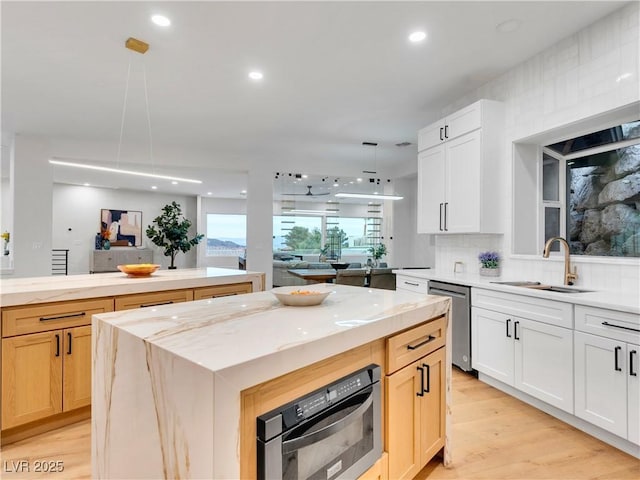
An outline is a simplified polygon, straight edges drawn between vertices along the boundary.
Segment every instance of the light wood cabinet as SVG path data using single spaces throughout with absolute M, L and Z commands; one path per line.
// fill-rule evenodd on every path
M 115 302 L 115 311 L 166 305 L 185 302 L 193 300 L 193 289 L 185 289 L 183 290 L 178 290 L 135 294 L 116 297 Z
M 388 480 L 388 465 L 387 463 L 388 457 L 386 452 L 383 452 L 382 456 L 378 459 L 374 465 L 362 475 L 357 480 Z
M 444 336 L 441 343 L 436 349 L 404 366 L 396 362 L 396 366 L 403 367 L 386 377 L 386 427 L 387 437 L 386 446 L 388 454 L 389 478 L 396 479 L 412 478 L 444 447 L 445 433 L 445 382 L 446 378 Z M 387 353 L 389 357 L 398 353 L 398 345 L 414 346 L 424 340 L 424 328 L 441 321 L 445 326 L 447 321 L 443 318 L 426 324 L 390 338 L 387 342 Z M 392 368 L 388 360 L 388 371 Z M 442 327 L 438 325 L 436 332 Z
M 219 285 L 206 287 L 196 288 L 193 291 L 193 300 L 200 300 L 209 298 L 213 298 L 225 296 L 229 296 L 249 293 L 253 292 L 252 283 L 249 282 L 243 283 L 224 285 Z
M 64 330 L 63 335 L 64 342 L 63 359 L 63 411 L 67 411 L 86 406 L 91 404 L 91 360 L 92 356 L 91 343 L 91 326 L 84 326 Z
M 491 186 L 500 182 L 502 137 L 504 119 L 503 106 L 498 102 L 481 100 L 474 104 L 424 129 L 419 132 L 417 229 L 419 233 L 502 233 L 499 211 L 501 203 L 500 190 Z

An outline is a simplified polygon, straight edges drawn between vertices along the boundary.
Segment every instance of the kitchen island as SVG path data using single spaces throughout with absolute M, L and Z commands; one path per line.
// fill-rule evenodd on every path
M 150 309 L 96 315 L 93 322 L 93 359 L 92 464 L 93 478 L 250 478 L 255 476 L 255 416 L 292 399 L 295 392 L 309 392 L 318 387 L 317 376 L 330 381 L 370 363 L 379 363 L 386 375 L 384 396 L 389 396 L 401 355 L 427 362 L 412 350 L 433 346 L 442 357 L 440 370 L 432 372 L 433 378 L 441 378 L 443 387 L 436 403 L 442 412 L 441 438 L 433 444 L 435 452 L 443 450 L 445 464 L 448 460 L 444 422 L 445 412 L 445 390 L 449 392 L 450 360 L 444 358 L 450 300 L 443 297 L 339 285 L 314 285 L 314 289 L 329 289 L 333 291 L 321 305 L 309 307 L 285 307 L 269 292 L 166 306 Z M 385 426 L 385 448 L 395 442 L 392 422 Z M 426 340 L 419 343 L 411 334 L 420 328 Z M 410 362 L 401 372 L 415 368 Z M 277 399 L 271 399 L 268 392 L 276 392 Z M 397 357 L 391 347 L 403 352 Z M 409 390 L 410 402 L 417 396 Z
M 264 273 L 215 268 L 160 270 L 150 276 L 131 278 L 122 273 L 5 279 L 0 280 L 2 379 L 2 444 L 10 443 L 29 436 L 89 417 L 91 397 L 91 316 L 97 313 L 151 307 L 162 304 L 192 301 L 196 299 L 253 292 L 264 290 Z

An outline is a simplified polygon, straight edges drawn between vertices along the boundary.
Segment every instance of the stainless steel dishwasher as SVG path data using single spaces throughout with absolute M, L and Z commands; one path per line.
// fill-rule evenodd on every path
M 452 331 L 451 347 L 452 349 L 452 363 L 461 369 L 469 372 L 473 370 L 471 365 L 471 302 L 470 287 L 430 280 L 428 291 L 429 294 L 448 296 L 452 299 L 451 315 Z

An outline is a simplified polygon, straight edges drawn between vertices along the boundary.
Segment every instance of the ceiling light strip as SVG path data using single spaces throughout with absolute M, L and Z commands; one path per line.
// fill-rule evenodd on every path
M 368 194 L 350 193 L 346 193 L 340 192 L 342 193 L 336 193 L 334 197 L 353 198 L 373 199 L 390 200 L 399 200 L 403 199 L 403 196 L 394 195 L 376 194 Z
M 143 172 L 106 167 L 81 163 L 71 162 L 54 159 L 49 159 L 50 164 L 70 167 L 81 168 L 100 171 L 146 177 L 177 181 L 189 183 L 202 184 L 200 180 L 169 176 Z

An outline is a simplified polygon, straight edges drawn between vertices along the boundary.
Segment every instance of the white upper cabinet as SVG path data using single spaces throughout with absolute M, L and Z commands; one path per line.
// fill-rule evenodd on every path
M 481 100 L 419 131 L 418 180 L 418 233 L 502 233 L 501 214 L 501 198 L 502 144 L 504 124 L 504 108 L 500 102 Z

